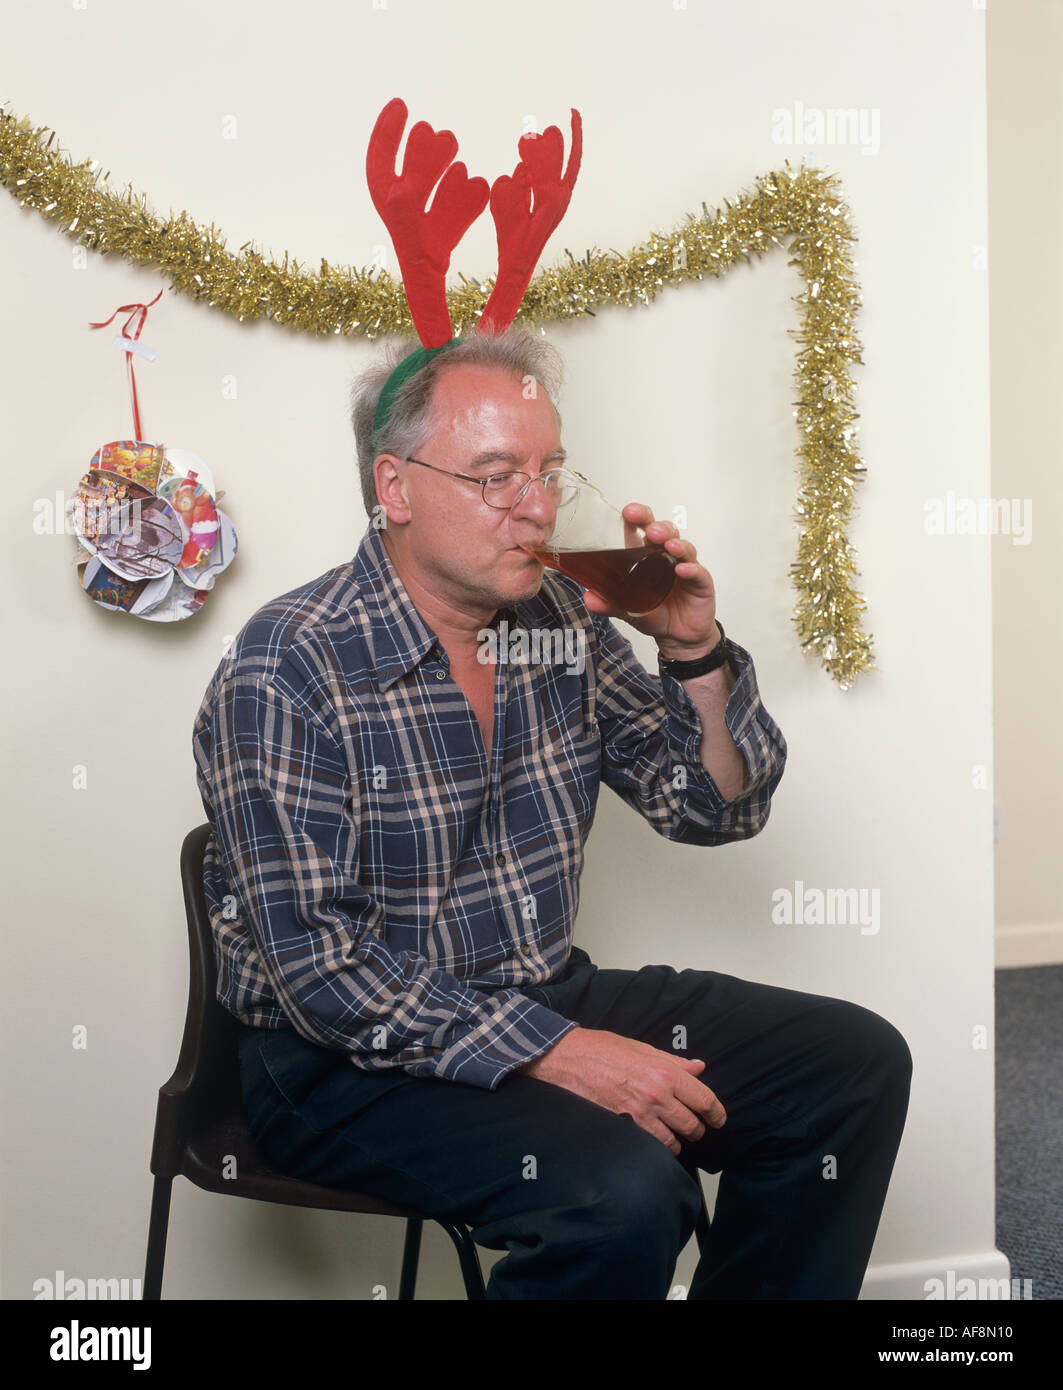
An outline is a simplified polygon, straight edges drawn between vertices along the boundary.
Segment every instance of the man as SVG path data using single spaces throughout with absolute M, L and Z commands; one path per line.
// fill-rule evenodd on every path
M 869 1256 L 906 1114 L 912 1060 L 902 1036 L 880 1017 L 856 1005 L 699 971 L 598 969 L 572 942 L 583 850 L 603 780 L 665 837 L 692 846 L 720 845 L 761 831 L 784 766 L 786 743 L 760 701 L 749 652 L 721 637 L 712 578 L 673 526 L 633 503 L 624 514 L 676 558 L 676 586 L 667 602 L 632 625 L 656 637 L 662 672 L 652 677 L 636 660 L 603 599 L 540 565 L 517 541 L 546 534 L 553 512 L 551 471 L 563 466 L 553 352 L 535 335 L 515 331 L 457 341 L 401 384 L 382 430 L 373 425 L 389 364 L 362 382 L 353 411 L 369 527 L 353 560 L 265 606 L 247 623 L 207 691 L 194 731 L 199 785 L 212 826 L 205 871 L 223 1002 L 242 1022 L 241 1073 L 250 1126 L 265 1155 L 280 1169 L 310 1180 L 351 1187 L 469 1223 L 478 1244 L 510 1252 L 491 1271 L 489 1298 L 664 1298 L 699 1211 L 698 1168 L 722 1173 L 710 1239 L 688 1295 L 703 1299 L 856 1298 Z M 503 620 L 513 628 L 574 631 L 586 663 L 488 660 Z

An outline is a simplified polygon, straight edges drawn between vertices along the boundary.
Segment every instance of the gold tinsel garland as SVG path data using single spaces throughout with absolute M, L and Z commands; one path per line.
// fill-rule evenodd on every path
M 627 254 L 594 251 L 537 273 L 525 295 L 518 320 L 538 323 L 588 315 L 599 305 L 649 304 L 663 287 L 724 274 L 739 261 L 762 256 L 775 247 L 788 251 L 807 288 L 794 299 L 803 307 L 796 370 L 802 479 L 796 504 L 800 527 L 797 561 L 790 568 L 799 599 L 793 620 L 803 648 L 814 651 L 844 690 L 871 664 L 871 638 L 861 632 L 860 615 L 867 606 L 851 584 L 855 553 L 846 536 L 857 482 L 866 471 L 857 451 L 851 363 L 863 361 L 853 323 L 860 301 L 849 246 L 855 239 L 836 175 L 803 166 L 796 174 L 787 167 L 757 178 L 757 190 L 711 215 L 706 207 L 669 234 L 656 233 Z M 234 256 L 215 227 L 198 225 L 184 212 L 163 220 L 151 213 L 142 194 L 112 192 L 97 160 L 75 164 L 55 146 L 55 132 L 0 110 L 0 181 L 21 203 L 57 224 L 61 232 L 87 247 L 166 274 L 174 289 L 245 321 L 263 317 L 304 332 L 366 337 L 413 332 L 402 285 L 386 273 L 333 267 L 323 260 L 315 273 L 286 256 L 281 266 L 246 243 Z M 461 278 L 447 296 L 456 333 L 477 320 L 492 283 Z

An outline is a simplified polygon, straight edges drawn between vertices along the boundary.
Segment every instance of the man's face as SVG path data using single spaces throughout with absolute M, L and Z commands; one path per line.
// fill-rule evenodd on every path
M 542 486 L 534 482 L 520 503 L 506 512 L 485 504 L 481 489 L 469 482 L 439 474 L 435 468 L 480 479 L 498 473 L 519 470 L 535 477 L 564 459 L 556 413 L 545 390 L 496 368 L 470 365 L 450 368 L 438 379 L 433 396 L 433 431 L 415 455 L 432 470 L 407 461 L 396 464 L 404 502 L 398 527 L 389 524 L 386 533 L 389 551 L 397 545 L 400 562 L 414 567 L 418 578 L 440 598 L 467 612 L 489 612 L 535 595 L 542 583 L 543 568 L 519 544 L 544 538 L 555 511 Z

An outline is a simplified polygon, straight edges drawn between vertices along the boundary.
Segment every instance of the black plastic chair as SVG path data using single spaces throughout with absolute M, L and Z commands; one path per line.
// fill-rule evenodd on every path
M 414 1298 L 424 1213 L 346 1189 L 321 1186 L 283 1175 L 270 1168 L 258 1153 L 248 1129 L 241 1098 L 237 1054 L 239 1023 L 216 999 L 216 971 L 212 933 L 203 891 L 203 858 L 211 826 L 203 824 L 186 835 L 181 854 L 181 873 L 186 907 L 190 960 L 189 999 L 180 1054 L 174 1075 L 160 1088 L 150 1168 L 155 1175 L 143 1289 L 144 1301 L 160 1299 L 173 1177 L 182 1175 L 198 1187 L 214 1193 L 300 1207 L 398 1217 L 407 1221 L 398 1299 Z M 468 1299 L 485 1299 L 485 1287 L 476 1250 L 466 1226 L 434 1216 L 456 1245 Z M 224 1177 L 228 1156 L 235 1158 L 235 1177 Z

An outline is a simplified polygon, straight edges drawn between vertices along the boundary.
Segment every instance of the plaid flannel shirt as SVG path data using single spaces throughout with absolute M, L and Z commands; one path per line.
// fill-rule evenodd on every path
M 699 758 L 701 720 L 681 684 L 666 675 L 650 676 L 612 622 L 587 612 L 579 584 L 548 570 L 538 596 L 496 616 L 498 649 L 493 750 L 487 759 L 477 718 L 448 671 L 448 658 L 406 594 L 378 533 L 370 526 L 353 559 L 259 609 L 242 629 L 206 691 L 193 731 L 197 781 L 211 829 L 203 880 L 214 934 L 220 1002 L 242 1022 L 268 1028 L 289 1027 L 322 1047 L 343 1049 L 363 1069 L 391 1068 L 495 1089 L 509 1073 L 545 1052 L 576 1025 L 520 992 L 559 975 L 570 955 L 585 843 L 603 780 L 667 839 L 705 847 L 745 839 L 762 830 L 786 759 L 786 741 L 761 704 L 750 654 L 731 643 L 739 674 L 724 717 L 749 772 L 743 792 L 726 803 Z M 536 660 L 520 661 L 519 631 L 570 634 L 564 652 L 544 639 Z

